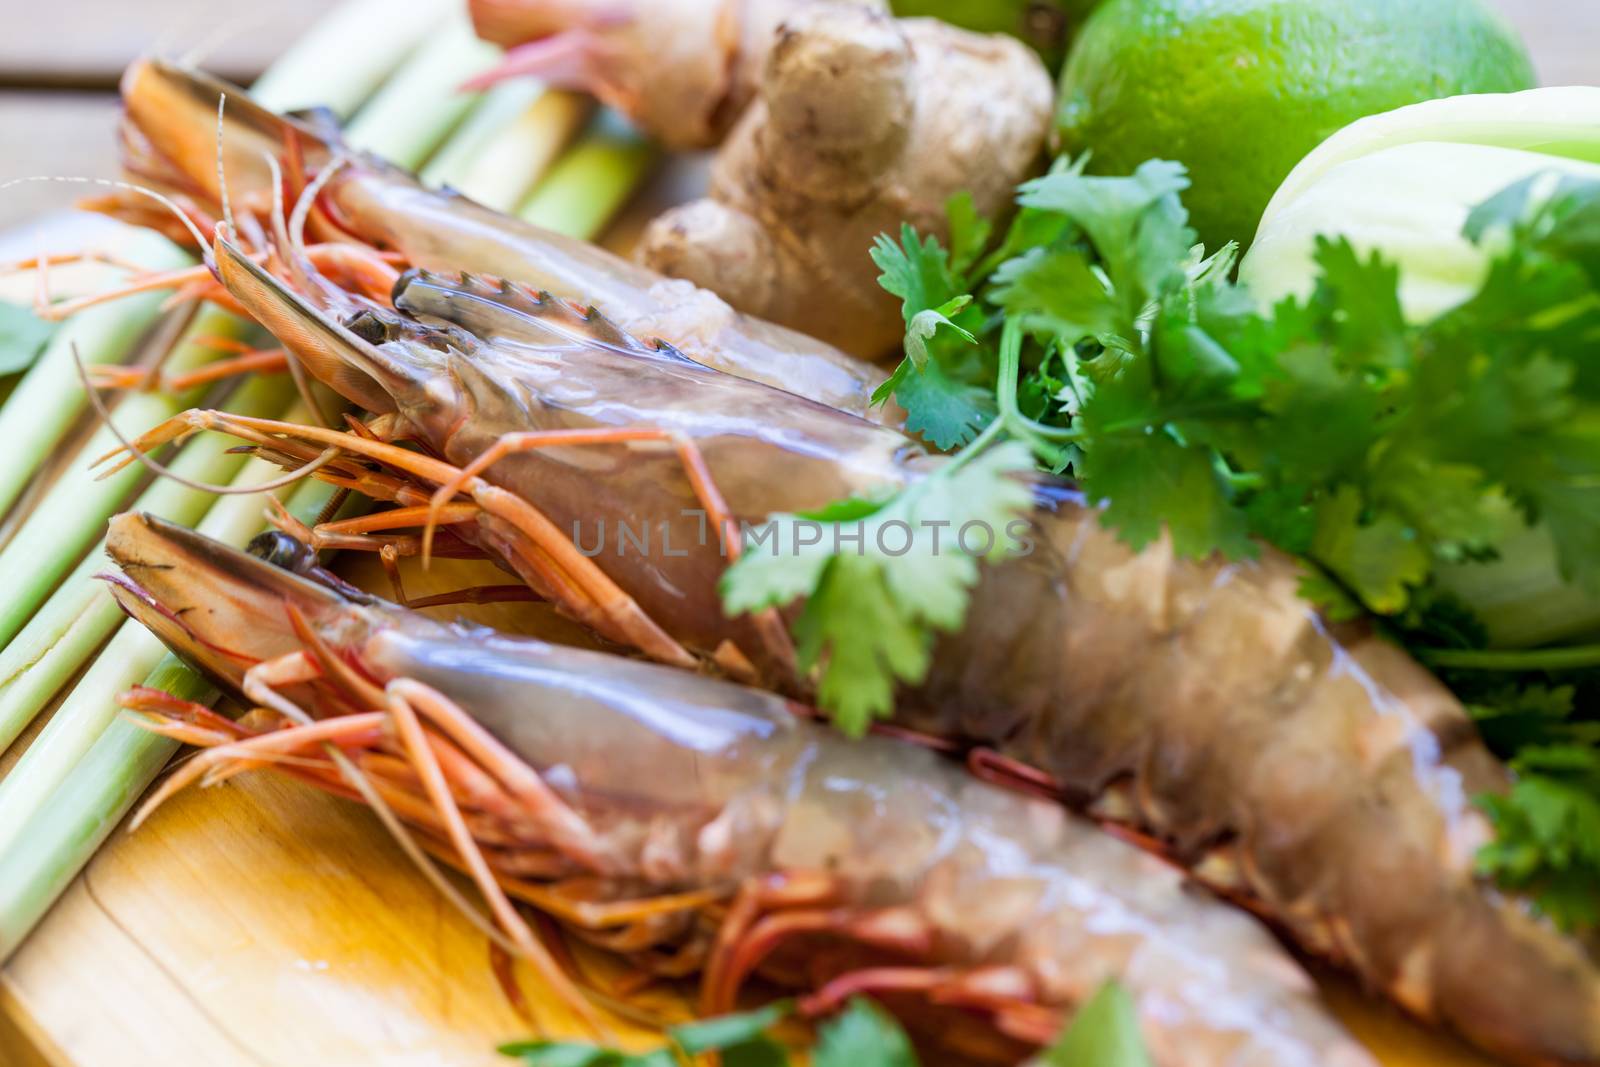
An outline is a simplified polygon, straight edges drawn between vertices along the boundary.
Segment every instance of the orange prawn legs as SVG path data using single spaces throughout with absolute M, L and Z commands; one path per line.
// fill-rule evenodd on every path
M 328 463 L 316 476 L 402 506 L 364 519 L 311 531 L 313 547 L 340 547 L 428 555 L 436 529 L 476 522 L 507 555 L 506 561 L 532 589 L 611 641 L 630 646 L 663 663 L 693 669 L 700 661 L 673 638 L 541 511 L 522 498 L 484 479 L 483 472 L 497 460 L 515 452 L 555 445 L 611 445 L 645 441 L 667 442 L 678 451 L 700 502 L 726 539 L 730 558 L 738 558 L 738 529 L 694 442 L 683 435 L 653 430 L 583 430 L 509 435 L 465 468 L 396 445 L 369 433 L 346 432 L 208 410 L 191 410 L 160 424 L 130 444 L 132 452 L 109 469 L 113 473 L 149 450 L 207 429 L 223 432 L 255 445 L 265 453 L 308 464 L 331 452 L 375 462 L 388 472 Z M 763 638 L 793 663 L 793 652 L 780 620 L 772 614 L 763 629 Z M 374 537 L 374 533 L 415 527 L 422 520 L 422 543 Z M 731 664 L 749 661 L 736 648 L 718 658 Z M 418 492 L 417 483 L 431 487 L 431 493 Z

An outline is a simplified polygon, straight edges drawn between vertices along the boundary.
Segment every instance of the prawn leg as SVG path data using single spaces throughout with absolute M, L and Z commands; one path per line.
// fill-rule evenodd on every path
M 555 447 L 586 446 L 609 446 L 642 443 L 664 443 L 674 450 L 696 497 L 718 533 L 723 552 L 731 563 L 739 560 L 742 553 L 741 531 L 697 443 L 688 434 L 661 428 L 598 428 L 513 432 L 502 436 L 464 467 L 455 478 L 440 485 L 431 498 L 423 538 L 423 560 L 429 559 L 434 530 L 448 502 L 460 494 L 473 479 L 480 479 L 494 464 L 513 455 Z M 796 655 L 787 630 L 775 610 L 769 609 L 756 615 L 763 643 L 790 675 L 794 674 Z
M 522 536 L 510 542 L 520 561 L 545 581 L 539 592 L 556 591 L 560 603 L 608 638 L 635 647 L 661 662 L 692 669 L 698 660 L 657 623 L 543 513 L 527 501 L 476 476 L 459 480 L 460 467 L 392 444 L 349 432 L 194 408 L 164 422 L 132 442 L 132 449 L 106 472 L 115 473 L 157 445 L 180 441 L 201 430 L 215 430 L 270 449 L 288 440 L 341 450 L 370 459 L 436 486 L 459 481 L 462 488 L 487 514 Z M 102 463 L 126 450 L 120 448 L 102 458 Z

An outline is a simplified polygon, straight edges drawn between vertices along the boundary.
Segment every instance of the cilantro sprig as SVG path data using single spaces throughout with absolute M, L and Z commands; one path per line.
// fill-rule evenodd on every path
M 1510 794 L 1478 798 L 1498 832 L 1479 860 L 1481 872 L 1532 896 L 1543 910 L 1567 925 L 1600 922 L 1600 757 L 1595 690 L 1562 683 L 1600 663 L 1598 647 L 1487 651 L 1483 627 L 1439 592 L 1441 570 L 1462 564 L 1494 564 L 1513 531 L 1538 526 L 1555 546 L 1562 581 L 1600 598 L 1600 364 L 1591 355 L 1600 336 L 1600 183 L 1538 177 L 1513 185 L 1471 214 L 1464 235 L 1492 252 L 1488 274 L 1477 296 L 1429 323 L 1408 323 L 1400 312 L 1397 267 L 1342 240 L 1320 240 L 1311 295 L 1266 310 L 1231 280 L 1232 250 L 1207 259 L 1195 245 L 1180 200 L 1188 180 L 1177 165 L 1151 162 L 1128 178 L 1090 178 L 1068 164 L 1021 189 L 1019 214 L 996 254 L 960 277 L 935 243 L 903 240 L 895 257 L 880 247 L 879 262 L 933 284 L 893 287 L 914 322 L 932 297 L 961 310 L 962 320 L 896 371 L 894 395 L 916 428 L 939 424 L 923 408 L 975 364 L 998 369 L 995 412 L 983 426 L 971 419 L 979 444 L 996 434 L 1025 440 L 1045 467 L 1071 470 L 1111 528 L 1136 549 L 1166 531 L 1179 555 L 1247 557 L 1265 542 L 1309 561 L 1302 592 L 1336 619 L 1375 614 L 1428 662 L 1503 680 L 1498 700 L 1475 704 L 1488 738 L 1517 776 Z M 1524 692 L 1577 693 L 1554 713 L 1546 700 L 1536 737 L 1509 738 L 1508 723 L 1528 724 Z M 1469 701 L 1473 685 L 1449 675 Z
M 1545 197 L 1537 178 L 1513 186 L 1473 214 L 1468 237 L 1502 248 L 1478 297 L 1433 322 L 1412 326 L 1400 314 L 1397 268 L 1340 240 L 1319 242 L 1315 292 L 1265 312 L 1229 277 L 1233 250 L 1204 259 L 1180 200 L 1188 181 L 1179 165 L 1153 161 L 1126 178 L 1091 177 L 1068 165 L 1022 187 L 1019 214 L 998 254 L 961 276 L 939 244 L 908 234 L 875 250 L 888 289 L 902 298 L 908 323 L 961 308 L 949 327 L 922 338 L 886 387 L 935 447 L 980 436 L 1000 421 L 1049 467 L 1069 468 L 1123 539 L 1139 548 L 1166 529 L 1180 555 L 1249 556 L 1259 539 L 1311 560 L 1322 569 L 1307 590 L 1337 615 L 1402 616 L 1441 564 L 1493 556 L 1509 509 L 1550 529 L 1566 576 L 1600 593 L 1600 374 L 1589 354 L 1600 328 L 1599 247 L 1576 239 L 1600 223 L 1600 184 L 1569 180 Z M 945 420 L 977 365 L 999 373 L 993 413 L 981 424 L 980 404 L 966 404 L 960 424 Z M 1005 352 L 1019 332 L 1027 337 L 1012 374 Z
M 807 598 L 794 627 L 801 669 L 822 671 L 817 696 L 841 729 L 859 736 L 875 718 L 891 713 L 897 684 L 918 682 L 926 674 L 936 633 L 960 628 L 981 562 L 1001 559 L 1023 548 L 1023 531 L 1014 526 L 1031 505 L 1031 490 L 1020 476 L 1033 466 L 1027 450 L 1011 443 L 973 452 L 889 498 L 878 501 L 851 500 L 808 515 L 775 515 L 746 546 L 742 558 L 724 574 L 721 588 L 725 608 L 732 613 L 753 612 Z
M 1560 687 L 1600 662 L 1600 646 L 1513 651 L 1487 649 L 1485 627 L 1443 593 L 1467 565 L 1514 591 L 1527 581 L 1531 560 L 1509 558 L 1529 534 L 1549 542 L 1555 558 L 1540 586 L 1584 591 L 1590 606 L 1567 628 L 1582 641 L 1600 603 L 1600 359 L 1600 182 L 1540 175 L 1507 188 L 1471 214 L 1464 236 L 1490 253 L 1488 273 L 1475 297 L 1427 323 L 1408 322 L 1400 310 L 1398 268 L 1342 239 L 1318 241 L 1314 290 L 1266 309 L 1232 279 L 1235 249 L 1204 255 L 1181 202 L 1189 180 L 1179 165 L 1152 160 L 1127 177 L 1087 176 L 1080 165 L 1062 161 L 1020 189 L 1016 216 L 998 240 L 964 196 L 950 202 L 950 249 L 907 228 L 872 249 L 883 287 L 903 302 L 907 355 L 875 398 L 904 408 L 907 428 L 937 450 L 957 452 L 945 492 L 928 493 L 922 513 L 964 518 L 963 501 L 983 503 L 993 520 L 1018 501 L 982 492 L 983 477 L 1014 479 L 1024 454 L 1040 467 L 1075 477 L 1109 528 L 1136 549 L 1165 534 L 1179 556 L 1249 558 L 1265 543 L 1306 561 L 1302 593 L 1335 620 L 1372 614 L 1425 661 L 1443 669 L 1489 674 L 1515 687 Z M 933 632 L 957 627 L 975 571 L 934 562 L 848 559 L 825 551 L 798 561 L 740 563 L 724 588 L 729 608 L 746 611 L 806 598 L 797 627 L 805 666 L 822 670 L 820 702 L 854 732 L 890 709 L 896 690 L 924 678 Z M 1600 868 L 1592 848 L 1600 740 L 1584 729 L 1539 742 L 1497 739 L 1487 718 L 1490 741 L 1519 777 L 1509 796 L 1480 799 L 1500 833 L 1481 868 L 1567 922 L 1596 918 L 1572 901 L 1600 897 Z M 1581 687 L 1558 721 L 1583 726 L 1598 718 L 1592 690 Z M 926 579 L 947 595 L 933 612 L 914 593 Z M 846 505 L 858 517 L 890 504 Z M 1005 464 L 974 459 L 1006 447 Z
M 700 1053 L 717 1052 L 728 1067 L 790 1067 L 791 1051 L 770 1033 L 793 1012 L 793 1001 L 782 1001 L 754 1011 L 669 1027 L 665 1046 L 641 1053 L 628 1053 L 584 1043 L 540 1040 L 503 1045 L 500 1052 L 520 1060 L 525 1067 L 688 1067 Z M 1142 1040 L 1133 1001 L 1119 985 L 1108 983 L 1078 1011 L 1055 1044 L 1030 1062 L 1030 1067 L 1153 1067 Z M 895 1020 L 873 1001 L 858 997 L 820 1027 L 809 1059 L 813 1067 L 919 1067 L 919 1060 L 909 1039 Z

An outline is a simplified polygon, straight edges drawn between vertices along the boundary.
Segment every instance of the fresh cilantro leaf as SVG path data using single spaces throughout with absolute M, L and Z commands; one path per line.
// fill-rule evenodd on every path
M 526 1067 L 623 1067 L 628 1064 L 628 1057 L 622 1053 L 589 1045 L 564 1042 L 537 1041 L 508 1044 L 500 1046 L 499 1051 L 504 1055 L 520 1059 Z
M 970 344 L 976 344 L 976 339 L 970 332 L 953 322 L 950 317 L 957 314 L 972 302 L 972 298 L 968 294 L 951 299 L 939 308 L 927 309 L 915 314 L 908 324 L 905 341 L 906 356 L 914 368 L 920 371 L 926 367 L 930 359 L 928 344 L 942 326 L 952 330 Z
M 952 273 L 948 255 L 935 238 L 924 241 L 909 225 L 904 227 L 899 243 L 881 235 L 872 252 L 873 259 L 883 273 L 879 280 L 885 290 L 901 298 L 907 327 L 904 359 L 871 397 L 876 405 L 893 398 L 907 412 L 906 427 L 943 451 L 966 444 L 993 418 L 993 390 L 977 387 L 958 373 L 958 366 L 973 362 L 960 354 L 961 347 L 978 344 L 973 331 L 984 319 Z
M 504 1055 L 520 1058 L 527 1067 L 680 1067 L 679 1052 L 690 1057 L 707 1052 L 719 1052 L 726 1067 L 789 1067 L 789 1051 L 766 1034 L 793 1011 L 793 1002 L 784 1000 L 756 1010 L 678 1025 L 667 1030 L 670 1046 L 636 1055 L 583 1043 L 539 1041 L 506 1044 L 498 1049 Z
M 905 303 L 909 353 L 881 394 L 905 405 L 911 427 L 940 449 L 1007 438 L 1025 443 L 1046 469 L 1072 469 L 1109 524 L 1134 548 L 1167 534 L 1180 554 L 1249 556 L 1263 540 L 1307 561 L 1300 592 L 1335 620 L 1379 614 L 1387 631 L 1420 650 L 1477 650 L 1489 634 L 1469 608 L 1440 593 L 1444 567 L 1516 560 L 1518 588 L 1561 585 L 1600 599 L 1600 362 L 1592 354 L 1600 329 L 1600 181 L 1542 175 L 1513 185 L 1472 212 L 1463 233 L 1485 250 L 1490 266 L 1477 295 L 1427 323 L 1407 322 L 1400 309 L 1398 266 L 1341 238 L 1317 242 L 1313 292 L 1265 310 L 1230 278 L 1234 249 L 1207 256 L 1196 247 L 1180 197 L 1189 182 L 1180 166 L 1153 160 L 1128 177 L 1085 176 L 1083 161 L 1062 160 L 1019 191 L 1019 209 L 996 250 L 979 260 L 989 236 L 965 200 L 949 204 L 952 253 L 907 231 L 876 250 L 884 285 Z M 1471 704 L 1486 738 L 1519 774 L 1509 795 L 1484 799 L 1500 837 L 1482 859 L 1485 871 L 1566 922 L 1590 919 L 1600 868 L 1574 835 L 1588 832 L 1600 783 L 1576 766 L 1600 751 L 1600 681 L 1501 675 L 1501 693 L 1450 674 L 1446 679 Z M 830 701 L 848 703 L 842 687 L 861 686 L 847 719 L 859 727 L 905 677 L 925 671 L 930 606 L 904 604 L 888 569 L 828 558 L 770 583 L 811 593 L 801 619 Z M 1529 533 L 1554 546 L 1555 565 L 1531 566 L 1516 548 Z M 959 596 L 932 612 L 942 619 L 959 615 Z
M 1600 722 L 1578 718 L 1576 685 L 1522 681 L 1502 684 L 1487 692 L 1481 692 L 1469 698 L 1468 709 L 1478 724 L 1485 741 L 1493 751 L 1514 759 L 1518 752 L 1541 747 L 1570 746 L 1600 750 Z
M 1410 336 L 1399 302 L 1399 267 L 1375 252 L 1364 261 L 1347 238 L 1330 239 L 1319 236 L 1314 257 L 1321 274 L 1312 300 L 1323 306 L 1329 331 L 1345 364 L 1366 369 L 1395 369 L 1407 366 L 1411 359 Z
M 970 191 L 962 191 L 948 201 L 946 211 L 951 234 L 950 269 L 956 277 L 965 278 L 983 254 L 993 236 L 993 224 L 978 213 Z
M 1234 557 L 1252 554 L 1244 513 L 1233 506 L 1207 452 L 1184 447 L 1165 432 L 1155 431 L 1143 437 L 1109 437 L 1088 450 L 1078 468 L 1091 501 L 1105 505 L 1101 520 L 1137 550 L 1159 537 L 1164 527 L 1171 534 L 1174 550 L 1181 556 L 1202 556 L 1218 549 Z
M 1366 615 L 1365 605 L 1325 571 L 1312 567 L 1302 573 L 1297 590 L 1301 598 L 1319 609 L 1326 618 L 1333 622 L 1351 622 Z
M 813 1067 L 918 1067 L 918 1061 L 908 1038 L 895 1020 L 879 1006 L 863 998 L 857 998 L 849 1003 L 843 1012 L 822 1026 L 813 1056 Z
M 1508 794 L 1479 797 L 1479 803 L 1495 825 L 1497 839 L 1478 854 L 1479 871 L 1514 889 L 1533 891 L 1539 908 L 1567 927 L 1600 924 L 1600 895 L 1594 888 L 1600 881 L 1600 749 L 1569 746 L 1535 746 L 1524 750 L 1511 762 L 1518 779 Z
M 1030 508 L 1033 493 L 1019 475 L 1033 466 L 1027 449 L 1009 442 L 918 481 L 863 516 L 857 506 L 853 520 L 828 523 L 795 515 L 777 515 L 748 539 L 744 554 L 723 576 L 721 588 L 725 611 L 735 614 L 782 606 L 802 596 L 808 598 L 794 628 L 802 667 L 822 670 L 817 699 L 844 731 L 861 734 L 875 717 L 891 713 L 896 684 L 919 682 L 926 673 L 934 633 L 959 628 L 982 561 L 998 561 L 1020 546 L 1013 524 Z
M 1396 620 L 1407 641 L 1422 647 L 1452 649 L 1480 649 L 1488 644 L 1488 629 L 1470 606 L 1453 593 L 1431 584 L 1415 592 L 1406 613 Z
M 1088 235 L 1128 312 L 1136 314 L 1143 304 L 1182 277 L 1186 256 L 1195 243 L 1178 195 L 1190 185 L 1183 165 L 1154 159 L 1140 166 L 1131 177 L 1092 177 L 1077 173 L 1051 174 L 1023 185 L 1017 201 L 1024 207 L 1059 212 Z
M 1322 501 L 1317 512 L 1318 526 L 1311 545 L 1311 556 L 1337 576 L 1367 604 L 1380 613 L 1391 614 L 1402 610 L 1409 601 L 1411 587 L 1422 585 L 1431 570 L 1431 558 L 1414 533 L 1393 516 L 1381 515 L 1369 521 L 1363 517 L 1360 494 L 1348 485 Z
M 668 1033 L 674 1042 L 687 1053 L 694 1055 L 709 1051 L 724 1049 L 761 1038 L 775 1026 L 789 1016 L 794 1006 L 792 1001 L 781 1000 L 755 1010 L 685 1023 L 669 1028 Z
M 791 1001 L 782 1001 L 754 1011 L 683 1024 L 669 1029 L 670 1047 L 635 1055 L 581 1043 L 538 1041 L 501 1045 L 500 1053 L 520 1059 L 528 1067 L 676 1067 L 703 1053 L 717 1053 L 725 1067 L 790 1067 L 790 1052 L 766 1033 L 794 1010 Z M 910 1040 L 893 1017 L 871 1001 L 859 998 L 849 1002 L 844 1011 L 821 1025 L 811 1061 L 815 1067 L 920 1067 Z
M 1137 1013 L 1132 1000 L 1124 989 L 1115 983 L 1107 983 L 1081 1008 L 1056 1043 L 1034 1060 L 1029 1067 L 1154 1067 L 1141 1035 Z
M 1021 318 L 1029 330 L 1049 332 L 1063 345 L 1071 346 L 1086 338 L 1095 338 L 1118 329 L 1117 307 L 1103 280 L 1095 274 L 1084 251 L 1076 247 L 1036 248 L 1002 265 L 996 272 L 992 300 L 1008 313 Z
M 899 243 L 886 236 L 879 236 L 871 252 L 871 258 L 882 273 L 878 280 L 881 287 L 902 300 L 904 317 L 908 323 L 923 311 L 942 306 L 962 293 L 951 271 L 948 254 L 936 238 L 923 239 L 910 224 L 904 224 Z
M 881 402 L 892 395 L 907 412 L 905 425 L 908 431 L 921 435 L 939 449 L 949 450 L 969 443 L 995 416 L 994 392 L 950 378 L 939 362 L 931 361 L 919 372 L 908 358 L 874 395 L 874 402 Z
M 18 305 L 0 301 L 0 376 L 21 372 L 34 362 L 56 329 L 56 324 L 40 319 L 29 310 Z
M 860 737 L 875 718 L 888 716 L 893 710 L 895 689 L 900 682 L 916 683 L 927 674 L 931 644 L 931 630 L 893 600 L 882 569 L 860 556 L 844 555 L 828 560 L 822 578 L 793 627 L 801 667 L 808 671 L 826 663 L 817 692 L 818 705 L 832 714 L 836 724 L 847 734 Z

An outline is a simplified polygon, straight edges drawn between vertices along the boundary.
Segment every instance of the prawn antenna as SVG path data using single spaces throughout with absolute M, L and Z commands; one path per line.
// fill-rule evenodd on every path
M 305 225 L 310 212 L 322 191 L 338 171 L 350 161 L 350 155 L 340 150 L 313 178 L 299 196 L 290 217 L 290 235 L 292 246 L 303 254 Z
M 285 217 L 283 195 L 283 174 L 277 159 L 269 152 L 263 150 L 262 154 L 272 178 L 272 200 L 271 223 L 275 238 L 282 249 L 282 255 L 298 284 L 308 291 L 311 287 L 311 280 L 316 270 L 302 244 L 293 240 Z M 299 396 L 320 425 L 330 428 L 333 424 L 311 385 L 302 362 L 291 349 L 285 347 L 289 370 Z
M 280 477 L 252 486 L 219 485 L 195 480 L 180 474 L 155 459 L 129 439 L 114 422 L 103 400 L 91 381 L 77 345 L 74 341 L 70 346 L 78 376 L 97 418 L 112 434 L 130 457 L 160 477 L 164 477 L 188 488 L 216 495 L 250 495 L 275 490 L 295 483 L 326 465 L 339 455 L 340 449 L 333 447 L 327 448 L 317 457 Z M 100 477 L 107 477 L 116 471 L 111 469 Z
M 237 232 L 231 210 L 224 158 L 224 133 L 226 93 L 219 93 L 217 110 L 216 157 L 217 174 L 223 218 L 231 232 Z
M 174 200 L 155 190 L 122 180 L 74 176 L 34 175 L 14 178 L 0 183 L 0 191 L 26 183 L 49 182 L 71 184 L 91 185 L 130 192 L 152 199 L 170 211 L 192 235 L 201 251 L 202 259 L 208 267 L 214 268 L 215 264 L 210 249 L 210 243 L 193 220 Z

